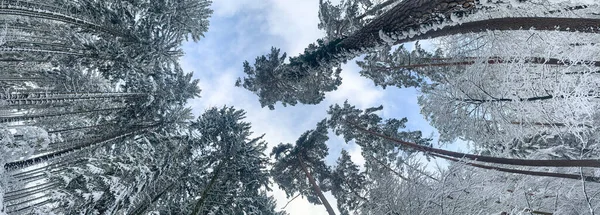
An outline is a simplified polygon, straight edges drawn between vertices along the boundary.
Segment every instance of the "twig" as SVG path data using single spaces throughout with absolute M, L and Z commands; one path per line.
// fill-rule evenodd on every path
M 294 200 L 301 195 L 301 191 L 300 193 L 287 202 L 284 206 L 284 207 L 281 208 L 282 210 L 286 208 L 288 205 L 289 204 Z
M 582 177 L 582 190 L 586 200 L 588 207 L 590 211 L 590 215 L 595 215 L 595 213 L 590 201 L 590 199 L 587 193 L 585 180 L 583 178 L 583 169 L 584 168 L 580 167 L 580 174 Z

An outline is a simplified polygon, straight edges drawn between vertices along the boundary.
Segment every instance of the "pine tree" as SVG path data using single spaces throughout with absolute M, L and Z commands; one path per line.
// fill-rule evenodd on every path
M 193 180 L 201 181 L 202 186 L 198 187 L 198 192 L 191 194 L 192 204 L 190 210 L 192 214 L 234 214 L 244 211 L 254 210 L 267 203 L 261 197 L 261 192 L 269 189 L 268 173 L 266 167 L 268 161 L 264 153 L 267 144 L 260 139 L 263 137 L 251 138 L 250 124 L 242 121 L 245 117 L 246 112 L 225 107 L 221 109 L 212 108 L 205 113 L 190 127 L 198 130 L 201 135 L 198 141 L 202 146 L 201 154 L 202 158 L 201 162 L 211 168 L 211 172 L 200 171 L 205 175 L 191 176 Z M 195 201 L 192 197 L 200 197 Z
M 332 189 L 331 191 L 333 195 L 337 200 L 338 205 L 338 209 L 342 215 L 348 215 L 359 207 L 360 203 L 365 201 L 366 199 L 363 192 L 364 188 L 368 181 L 363 172 L 360 172 L 358 165 L 354 164 L 349 154 L 346 150 L 342 150 L 341 155 L 337 160 L 337 164 L 332 174 Z
M 286 193 L 288 197 L 292 196 L 298 193 L 307 198 L 308 201 L 314 204 L 323 204 L 329 215 L 335 215 L 333 209 L 324 196 L 323 193 L 328 186 L 327 180 L 329 180 L 330 171 L 328 166 L 323 162 L 328 153 L 328 149 L 325 143 L 328 139 L 327 134 L 326 121 L 324 120 L 317 124 L 317 129 L 307 131 L 300 136 L 295 145 L 289 144 L 280 144 L 272 149 L 271 156 L 274 156 L 276 161 L 271 172 L 273 179 Z

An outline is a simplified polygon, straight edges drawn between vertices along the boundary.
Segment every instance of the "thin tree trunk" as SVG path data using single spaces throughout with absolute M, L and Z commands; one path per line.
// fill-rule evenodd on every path
M 208 194 L 216 182 L 219 175 L 225 165 L 228 161 L 228 159 L 227 159 L 225 160 L 224 160 L 219 164 L 215 170 L 214 174 L 206 188 L 204 189 L 202 194 L 201 194 L 200 198 L 196 204 L 192 213 L 192 215 L 196 215 L 200 214 L 205 202 L 208 197 Z
M 377 159 L 373 156 L 371 155 L 367 155 L 370 157 L 382 166 L 395 174 L 401 178 L 408 181 L 412 181 L 411 180 L 403 176 L 399 173 L 392 169 L 381 161 Z M 427 174 L 420 170 L 410 166 L 408 164 L 404 164 L 408 167 L 431 179 L 435 181 L 439 181 L 439 180 Z
M 104 95 L 79 95 L 75 94 L 70 96 L 51 96 L 35 98 L 10 99 L 5 100 L 8 106 L 31 105 L 36 105 L 57 104 L 66 102 L 85 101 L 100 101 L 112 99 L 122 99 L 133 98 L 141 95 L 130 95 L 119 93 L 111 94 L 113 93 L 108 93 Z
M 426 153 L 434 153 L 460 159 L 465 158 L 476 161 L 491 163 L 511 165 L 530 166 L 534 166 L 541 167 L 539 166 L 552 167 L 600 167 L 600 161 L 595 159 L 589 160 L 532 160 L 520 159 L 502 158 L 470 154 L 454 152 L 420 145 L 413 143 L 404 141 L 371 131 L 348 122 L 349 125 L 364 133 L 367 133 L 399 144 L 405 147 L 412 148 L 418 151 Z
M 105 27 L 82 19 L 76 18 L 72 16 L 61 14 L 58 12 L 53 13 L 49 12 L 38 11 L 33 9 L 29 9 L 22 7 L 17 8 L 9 7 L 6 5 L 0 5 L 0 14 L 5 15 L 24 16 L 22 17 L 37 18 L 51 20 L 70 24 L 78 26 L 83 28 L 92 30 L 96 30 L 100 32 L 109 34 L 113 36 L 121 37 L 125 37 L 125 35 L 119 32 L 114 31 Z
M 447 1 L 445 0 L 433 0 L 425 1 L 407 0 L 400 3 L 349 37 L 334 40 L 314 51 L 300 55 L 299 57 L 302 61 L 293 62 L 289 65 L 294 65 L 300 62 L 310 67 L 317 67 L 321 65 L 329 65 L 350 59 L 364 53 L 372 48 L 389 43 L 380 38 L 380 32 L 387 33 L 394 33 L 407 32 L 418 26 L 424 25 L 423 20 L 430 16 L 432 11 L 437 11 L 437 14 L 448 14 L 456 8 L 450 7 L 439 9 L 434 8 Z M 394 44 L 400 44 L 419 40 L 428 39 L 456 34 L 484 32 L 490 30 L 512 30 L 531 29 L 553 31 L 596 33 L 600 32 L 600 19 L 572 18 L 528 17 L 513 17 L 511 18 L 500 18 L 469 22 L 458 25 L 446 26 L 437 30 L 431 30 L 411 37 L 401 38 L 393 41 Z M 469 2 L 464 3 L 472 5 L 462 11 L 469 12 L 475 3 Z M 434 21 L 433 25 L 437 25 L 438 21 Z M 415 31 L 419 32 L 419 28 Z
M 65 113 L 61 113 L 39 114 L 30 115 L 14 116 L 0 116 L 0 123 L 6 123 L 23 121 L 41 119 L 52 117 L 57 117 L 70 115 L 81 114 L 92 113 L 105 111 L 109 111 L 122 110 L 126 108 L 105 108 L 107 109 L 103 109 L 84 111 L 80 111 Z
M 52 163 L 42 167 L 32 169 L 25 171 L 18 172 L 10 175 L 13 177 L 18 178 L 25 177 L 32 174 L 36 174 L 38 172 L 42 172 L 57 168 L 64 166 L 75 164 L 88 161 L 85 158 L 84 159 L 72 160 L 66 160 Z
M 5 202 L 18 200 L 24 198 L 26 198 L 32 195 L 41 193 L 55 188 L 60 186 L 60 184 L 56 184 L 54 185 L 45 187 L 34 190 L 13 195 L 8 195 L 4 196 L 4 200 Z
M 524 30 L 533 29 L 543 31 L 561 31 L 570 32 L 593 33 L 600 33 L 600 19 L 574 18 L 533 17 L 514 17 L 512 18 L 500 18 L 464 23 L 460 25 L 448 26 L 436 31 L 431 31 L 409 38 L 402 39 L 395 41 L 395 44 L 399 44 L 419 40 L 435 38 L 437 37 L 458 34 L 484 32 L 490 30 Z
M 517 125 L 536 125 L 546 127 L 564 127 L 568 125 L 564 123 L 551 123 L 533 122 L 526 122 L 510 121 L 510 124 Z M 592 128 L 592 126 L 590 125 L 582 124 L 578 124 L 573 126 L 578 127 Z M 571 126 L 573 125 L 569 125 L 567 126 Z M 493 122 L 492 120 L 491 122 Z
M 135 210 L 134 210 L 133 214 L 138 215 L 142 215 L 148 208 L 151 204 L 156 202 L 158 200 L 165 194 L 173 187 L 174 187 L 175 183 L 171 183 L 170 185 L 158 194 L 153 197 L 150 202 L 146 203 L 145 203 L 139 208 Z
M 26 207 L 21 208 L 13 211 L 11 212 L 17 212 L 26 210 L 38 207 L 52 202 L 52 200 L 51 199 L 47 199 L 47 200 L 30 205 L 29 205 Z
M 98 141 L 94 141 L 92 142 L 61 150 L 47 154 L 32 158 L 29 158 L 25 160 L 9 162 L 4 165 L 4 168 L 8 170 L 19 168 L 23 168 L 29 166 L 34 165 L 41 162 L 44 162 L 50 159 L 68 154 L 78 150 L 107 143 L 117 139 L 125 138 L 126 137 L 131 136 L 140 131 L 146 129 L 138 129 L 140 130 L 132 131 L 128 132 L 117 135 L 113 135 Z
M 432 67 L 458 66 L 463 65 L 471 65 L 481 62 L 474 60 L 451 62 L 428 63 L 418 64 L 406 65 L 387 67 L 369 67 L 370 69 L 383 70 L 409 69 L 415 68 Z M 524 57 L 522 62 L 525 63 L 537 64 L 552 65 L 582 65 L 582 64 L 595 66 L 600 68 L 600 61 L 578 62 L 573 62 L 566 60 L 562 60 L 555 58 L 531 57 Z M 495 57 L 491 57 L 484 63 L 489 64 L 495 64 L 512 63 L 519 60 L 518 58 L 507 58 Z M 432 58 L 428 60 L 438 60 Z M 453 60 L 452 58 L 448 58 L 449 60 Z M 427 59 L 426 57 L 421 59 Z
M 502 98 L 482 99 L 455 99 L 456 101 L 460 101 L 469 103 L 473 103 L 478 104 L 490 102 L 509 102 L 518 101 L 522 102 L 527 101 L 540 101 L 554 99 L 554 98 L 563 99 L 566 97 L 562 95 L 559 96 L 547 95 L 545 96 L 532 97 L 526 98 L 512 99 Z M 584 97 L 586 97 L 599 98 L 600 96 L 592 94 L 584 95 Z
M 335 215 L 335 213 L 333 209 L 323 194 L 321 189 L 320 188 L 317 184 L 315 180 L 308 170 L 305 163 L 304 162 L 301 157 L 300 155 L 298 161 L 306 176 L 311 184 L 313 189 L 326 209 L 329 215 Z
M 61 183 L 57 181 L 48 181 L 50 182 L 40 184 L 33 186 L 24 188 L 17 190 L 9 191 L 5 193 L 7 195 L 5 196 L 14 195 L 19 195 L 20 193 L 24 193 L 34 188 L 39 189 L 50 186 L 58 185 Z
M 79 130 L 87 129 L 104 127 L 108 126 L 112 126 L 119 125 L 116 123 L 104 123 L 106 124 L 101 124 L 88 126 L 84 126 L 69 128 L 60 129 L 48 131 L 48 134 L 59 133 L 74 131 Z
M 499 171 L 502 172 L 521 174 L 533 176 L 539 176 L 559 178 L 573 179 L 578 180 L 582 180 L 590 182 L 600 183 L 600 177 L 588 176 L 573 174 L 556 173 L 546 172 L 532 171 L 513 169 L 498 167 L 489 166 L 485 165 L 468 162 L 462 162 L 464 164 L 467 165 L 479 168 Z M 458 159 L 434 153 L 433 156 L 438 157 L 452 161 L 461 162 L 461 161 Z

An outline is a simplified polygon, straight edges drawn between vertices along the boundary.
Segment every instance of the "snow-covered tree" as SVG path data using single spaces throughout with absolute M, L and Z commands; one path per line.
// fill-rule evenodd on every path
M 331 171 L 328 166 L 323 162 L 328 153 L 328 149 L 325 143 L 328 139 L 327 134 L 326 120 L 317 123 L 317 129 L 307 131 L 301 135 L 294 145 L 290 144 L 280 144 L 273 148 L 271 155 L 274 156 L 276 161 L 271 171 L 271 175 L 273 179 L 286 194 L 289 198 L 297 193 L 307 198 L 308 201 L 314 204 L 323 204 L 329 215 L 335 214 L 332 207 L 323 194 L 330 185 L 331 181 L 330 177 Z
M 596 148 L 595 135 L 597 128 L 597 117 L 594 110 L 598 104 L 595 90 L 597 81 L 595 59 L 597 49 L 587 45 L 577 46 L 570 45 L 572 40 L 578 40 L 584 43 L 590 43 L 598 36 L 585 34 L 562 33 L 558 32 L 540 34 L 529 32 L 496 32 L 461 36 L 466 42 L 478 47 L 474 49 L 453 43 L 458 37 L 450 38 L 446 44 L 450 55 L 477 56 L 474 64 L 461 66 L 461 72 L 447 74 L 444 79 L 424 88 L 419 102 L 422 106 L 422 112 L 440 132 L 442 141 L 452 141 L 459 138 L 473 142 L 480 150 L 499 155 L 515 155 L 527 151 L 526 145 L 540 149 L 552 149 L 570 158 L 585 148 L 588 152 Z M 500 63 L 490 63 L 491 56 L 508 56 L 502 58 L 511 59 Z M 541 61 L 534 60 L 535 56 L 548 56 Z M 532 138 L 536 139 L 536 146 L 530 146 Z M 549 143 L 565 137 L 557 144 Z M 565 152 L 565 145 L 573 152 Z M 586 157 L 593 154 L 586 153 Z
M 242 85 L 260 97 L 261 105 L 271 107 L 279 101 L 285 104 L 305 103 L 301 99 L 304 91 L 295 91 L 305 85 L 316 86 L 321 86 L 320 79 L 312 79 L 312 77 L 328 77 L 327 82 L 336 84 L 321 88 L 316 87 L 312 90 L 322 95 L 326 92 L 335 90 L 342 82 L 336 82 L 337 76 L 329 76 L 332 70 L 352 59 L 366 53 L 371 53 L 382 47 L 414 41 L 444 36 L 474 32 L 482 32 L 498 30 L 504 31 L 535 28 L 540 31 L 556 31 L 598 33 L 596 27 L 599 21 L 593 18 L 591 11 L 598 6 L 596 4 L 575 13 L 565 8 L 565 4 L 555 4 L 544 0 L 536 1 L 525 1 L 518 3 L 499 1 L 485 3 L 472 1 L 462 2 L 448 2 L 444 0 L 434 0 L 423 2 L 414 0 L 400 2 L 358 30 L 354 31 L 351 35 L 325 41 L 321 38 L 315 43 L 308 46 L 303 54 L 290 58 L 289 63 L 282 63 L 285 58 L 280 59 L 278 65 L 264 69 L 257 69 L 250 72 L 246 71 L 252 84 Z M 255 79 L 254 77 L 276 76 L 280 74 L 286 75 L 290 73 L 302 75 L 278 84 L 286 86 L 275 93 L 263 94 L 269 90 L 270 80 L 266 79 Z M 321 102 L 325 97 L 321 96 L 309 100 L 309 105 Z M 532 17 L 537 12 L 546 15 L 543 17 Z M 293 95 L 290 100 L 285 95 Z

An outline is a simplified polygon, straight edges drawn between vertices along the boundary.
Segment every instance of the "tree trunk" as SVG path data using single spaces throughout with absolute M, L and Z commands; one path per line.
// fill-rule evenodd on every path
M 122 110 L 126 108 L 105 108 L 107 109 L 103 109 L 84 111 L 80 111 L 65 113 L 60 113 L 38 114 L 31 115 L 13 116 L 0 116 L 0 123 L 6 123 L 23 121 L 41 119 L 52 117 L 58 117 L 70 115 L 81 114 L 92 113 L 105 111 L 109 111 Z
M 32 195 L 42 193 L 58 187 L 60 186 L 60 184 L 57 184 L 49 186 L 21 193 L 12 195 L 6 195 L 4 196 L 4 200 L 5 202 L 18 200 L 24 198 L 26 198 Z
M 527 98 L 511 99 L 502 98 L 482 99 L 456 99 L 456 101 L 460 101 L 468 103 L 477 104 L 479 104 L 491 102 L 512 102 L 517 101 L 521 102 L 528 101 L 528 102 L 535 101 L 540 101 L 553 99 L 555 98 L 559 99 L 563 99 L 566 97 L 562 95 L 559 96 L 547 95 L 545 96 L 531 97 Z M 589 95 L 582 95 L 585 97 L 599 98 L 599 96 L 591 94 L 587 94 Z
M 524 122 L 514 121 L 510 121 L 510 124 L 517 125 L 534 125 L 546 127 L 564 127 L 568 125 L 564 123 L 551 123 L 533 122 Z M 583 128 L 592 128 L 592 125 L 580 124 L 573 125 L 569 124 L 569 126 L 573 126 Z M 491 121 L 489 121 L 495 123 L 497 122 Z M 488 121 L 490 120 L 485 120 Z
M 416 1 L 410 0 L 400 2 L 400 3 L 349 37 L 332 41 L 316 50 L 309 53 L 305 53 L 299 56 L 302 62 L 313 68 L 322 65 L 327 65 L 339 63 L 353 58 L 362 54 L 367 50 L 388 43 L 380 38 L 380 31 L 384 33 L 392 33 L 407 32 L 410 30 L 419 31 L 418 27 L 427 23 L 427 17 L 431 15 L 430 11 L 437 11 L 443 14 L 447 14 L 453 9 L 449 7 L 444 9 L 434 9 L 439 3 L 446 2 L 444 0 Z M 490 30 L 516 30 L 525 29 L 548 30 L 575 32 L 596 33 L 600 32 L 600 19 L 570 18 L 526 17 L 517 17 L 513 18 L 500 18 L 477 21 L 465 23 L 459 25 L 447 26 L 437 30 L 431 30 L 409 38 L 401 34 L 400 39 L 395 40 L 393 44 L 400 44 L 414 41 L 464 33 L 473 33 L 484 32 Z M 462 11 L 470 11 L 470 9 L 466 9 Z M 468 2 L 464 4 L 474 4 Z M 414 17 L 421 17 L 420 19 Z
M 57 151 L 36 157 L 30 158 L 24 160 L 9 162 L 4 165 L 4 168 L 10 171 L 12 169 L 22 168 L 34 165 L 38 163 L 45 162 L 56 157 L 59 157 L 74 152 L 74 151 L 99 145 L 110 142 L 114 140 L 123 138 L 131 136 L 140 131 L 146 129 L 140 129 L 135 131 L 126 132 L 116 135 L 112 135 L 108 137 L 102 139 L 98 141 L 93 141 L 89 143 L 82 144 L 77 146 Z
M 11 173 L 11 177 L 20 178 L 25 177 L 32 174 L 36 174 L 39 172 L 49 171 L 50 170 L 60 168 L 64 166 L 70 166 L 87 161 L 87 159 L 83 158 L 85 159 L 71 160 L 67 160 L 55 162 L 42 167 L 31 169 L 26 171 L 22 171 L 15 173 Z
M 420 145 L 413 143 L 404 141 L 371 131 L 348 122 L 351 126 L 364 133 L 367 133 L 399 144 L 405 147 L 412 148 L 418 151 L 426 153 L 433 153 L 448 156 L 459 159 L 465 158 L 476 161 L 500 164 L 512 165 L 544 167 L 600 167 L 600 161 L 595 159 L 587 160 L 532 160 L 518 159 L 502 158 L 470 154 L 454 152 Z
M 458 66 L 463 65 L 472 65 L 477 63 L 476 58 L 472 58 L 467 61 L 445 62 L 429 63 L 406 65 L 387 67 L 369 67 L 369 69 L 384 70 L 409 69 L 415 68 L 432 67 Z M 532 57 L 523 57 L 523 63 L 537 64 L 552 65 L 580 65 L 584 64 L 593 66 L 600 67 L 600 61 L 580 62 L 575 62 L 565 61 L 558 59 L 554 58 Z M 484 63 L 491 64 L 495 64 L 510 63 L 514 62 L 520 59 L 516 58 L 491 57 Z M 424 58 L 420 58 L 427 60 L 439 60 L 439 58 L 429 58 L 431 59 Z M 442 60 L 454 60 L 456 59 L 450 58 Z
M 70 24 L 81 27 L 86 29 L 95 30 L 99 32 L 106 33 L 113 36 L 122 37 L 127 37 L 123 33 L 115 31 L 105 27 L 82 19 L 76 18 L 72 16 L 66 15 L 59 12 L 50 12 L 40 11 L 23 7 L 19 7 L 17 8 L 6 5 L 0 5 L 0 15 L 10 15 L 51 20 L 65 23 Z
M 141 207 L 134 210 L 133 214 L 137 215 L 141 215 L 147 210 L 150 205 L 154 203 L 158 200 L 165 194 L 173 187 L 174 187 L 175 183 L 171 183 L 171 184 L 158 194 L 153 197 L 149 202 L 144 203 Z
M 329 215 L 335 215 L 335 213 L 333 209 L 323 194 L 321 189 L 320 188 L 317 184 L 315 180 L 308 170 L 305 164 L 300 155 L 298 160 L 301 167 L 306 175 L 306 176 L 311 184 L 313 189 L 326 209 Z
M 228 159 L 227 159 L 225 160 L 224 160 L 219 164 L 215 170 L 214 174 L 206 188 L 204 189 L 202 194 L 201 194 L 200 198 L 196 204 L 194 209 L 192 213 L 192 215 L 196 215 L 200 214 L 205 202 L 208 197 L 208 193 L 209 193 L 216 182 L 216 180 L 219 176 L 220 173 L 225 165 L 228 161 Z
M 558 173 L 544 172 L 532 171 L 513 169 L 483 165 L 474 163 L 466 162 L 462 162 L 462 163 L 467 165 L 484 169 L 494 170 L 502 172 L 521 174 L 535 176 L 553 177 L 558 178 L 564 178 L 569 179 L 582 180 L 590 182 L 600 183 L 600 177 L 589 176 L 585 176 L 577 174 L 570 174 Z M 461 162 L 459 159 L 437 154 L 433 154 L 433 156 L 457 162 Z
M 59 129 L 48 131 L 48 134 L 60 133 L 73 131 L 87 129 L 99 128 L 101 127 L 112 126 L 119 125 L 116 123 L 106 123 L 102 124 L 88 126 L 84 126 L 69 128 Z
M 21 193 L 27 192 L 34 188 L 39 189 L 41 189 L 41 187 L 45 187 L 58 185 L 61 183 L 57 181 L 50 181 L 48 182 L 36 185 L 29 187 L 24 188 L 17 190 L 7 191 L 5 194 L 6 196 L 11 195 L 18 195 Z
M 19 96 L 22 98 L 9 98 L 5 99 L 8 105 L 12 106 L 27 105 L 35 105 L 56 104 L 65 102 L 84 101 L 100 101 L 112 99 L 122 99 L 133 98 L 145 95 L 141 93 L 60 93 L 54 94 L 50 93 L 46 94 L 42 93 L 37 93 L 35 94 L 28 94 L 25 96 Z

